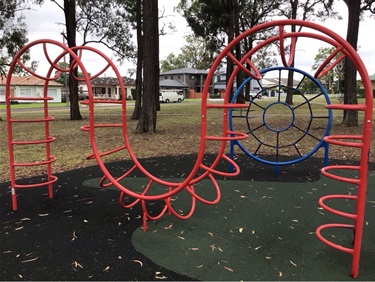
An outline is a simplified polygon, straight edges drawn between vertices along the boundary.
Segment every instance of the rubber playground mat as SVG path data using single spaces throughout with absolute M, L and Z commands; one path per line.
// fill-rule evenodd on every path
M 237 160 L 241 168 L 241 175 L 231 178 L 217 178 L 222 192 L 219 204 L 209 206 L 198 202 L 194 214 L 187 220 L 180 220 L 172 216 L 165 215 L 157 221 L 149 221 L 147 233 L 142 231 L 141 209 L 138 205 L 131 209 L 123 209 L 118 204 L 119 191 L 113 187 L 99 188 L 99 180 L 102 174 L 97 165 L 57 174 L 59 179 L 55 186 L 53 200 L 47 197 L 45 188 L 18 190 L 18 212 L 12 212 L 9 183 L 0 183 L 0 215 L 1 219 L 0 270 L 1 280 L 337 280 L 354 280 L 350 277 L 351 255 L 333 249 L 322 243 L 315 235 L 316 228 L 321 224 L 345 221 L 321 209 L 318 205 L 318 200 L 322 195 L 340 193 L 354 193 L 354 187 L 325 178 L 318 173 L 323 161 L 313 158 L 289 167 L 281 167 L 279 173 L 275 175 L 273 167 L 262 164 L 241 155 Z M 365 223 L 358 280 L 375 280 L 375 191 L 375 165 L 371 163 L 370 168 Z M 141 161 L 151 172 L 163 177 L 184 177 L 180 167 L 189 168 L 194 161 L 194 156 L 146 159 Z M 345 230 L 330 231 L 327 237 L 340 244 L 350 247 L 352 236 L 351 231 Z M 173 205 L 177 210 L 186 213 L 190 210 L 191 199 L 185 191 L 173 197 Z M 198 193 L 208 199 L 214 199 L 216 195 L 211 183 L 206 179 L 195 186 Z M 148 180 L 136 174 L 124 180 L 124 185 L 141 188 Z M 126 161 L 107 164 L 114 175 L 118 175 L 131 164 Z M 348 212 L 353 209 L 351 201 L 336 201 L 334 206 Z M 157 215 L 162 206 L 160 201 L 148 204 L 150 214 Z M 34 181 L 25 178 L 25 183 Z

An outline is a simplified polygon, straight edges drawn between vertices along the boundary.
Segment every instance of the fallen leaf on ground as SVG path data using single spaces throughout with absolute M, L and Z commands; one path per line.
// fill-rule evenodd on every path
M 72 264 L 72 265 L 74 268 L 78 268 L 78 267 L 82 269 L 83 269 L 83 266 L 79 263 L 76 261 L 75 260 Z
M 40 257 L 36 257 L 34 258 L 22 261 L 20 262 L 22 263 L 26 263 L 34 261 L 35 261 Z
M 230 272 L 234 272 L 235 271 L 231 268 L 224 266 L 224 268 Z
M 138 263 L 142 268 L 143 264 L 140 260 L 139 260 L 133 260 L 133 262 Z
M 78 238 L 75 233 L 75 232 L 74 230 L 72 235 L 73 235 L 71 242 L 72 241 L 73 241 Z

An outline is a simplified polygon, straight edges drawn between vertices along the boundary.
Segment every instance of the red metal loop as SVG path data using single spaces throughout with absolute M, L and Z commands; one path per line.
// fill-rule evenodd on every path
M 57 176 L 53 175 L 49 175 L 49 180 L 43 182 L 28 184 L 16 184 L 12 187 L 15 188 L 19 189 L 26 188 L 33 188 L 46 186 L 50 185 L 54 183 L 58 180 Z
M 358 198 L 357 196 L 349 195 L 328 195 L 321 197 L 318 202 L 321 207 L 330 212 L 334 214 L 352 219 L 356 219 L 357 217 L 357 215 L 344 212 L 334 209 L 325 204 L 324 201 L 329 200 L 344 199 L 357 200 Z
M 331 247 L 341 251 L 348 252 L 346 253 L 352 254 L 354 253 L 354 249 L 352 248 L 347 248 L 332 242 L 325 238 L 321 233 L 324 229 L 335 228 L 344 228 L 356 230 L 354 225 L 344 224 L 325 224 L 320 226 L 319 226 L 316 231 L 316 234 L 319 239 L 324 243 Z
M 284 41 L 286 37 L 285 38 L 284 31 L 284 25 L 280 25 L 279 28 L 279 35 L 280 53 L 283 65 L 286 67 L 290 67 L 293 63 L 295 55 L 296 46 L 297 38 L 295 37 L 291 37 L 291 43 L 290 47 L 289 58 L 288 63 L 286 59 L 286 58 Z
M 232 172 L 226 172 L 220 171 L 211 167 L 209 167 L 205 165 L 202 163 L 200 165 L 201 168 L 211 173 L 223 176 L 232 177 L 232 176 L 236 176 L 240 173 L 240 169 L 238 165 L 235 161 L 223 154 L 222 156 L 222 160 L 223 159 L 228 162 L 228 163 L 234 167 L 234 171 Z
M 359 178 L 350 178 L 337 175 L 334 174 L 329 172 L 329 171 L 336 170 L 355 170 L 360 171 L 362 167 L 358 166 L 340 165 L 333 165 L 331 166 L 326 166 L 321 169 L 321 173 L 325 176 L 332 179 L 343 182 L 348 183 L 359 185 L 361 183 L 361 179 Z
M 342 146 L 359 148 L 363 148 L 364 145 L 363 140 L 363 135 L 331 135 L 323 137 L 324 141 L 330 144 L 338 145 Z M 344 140 L 359 140 L 362 142 L 355 142 L 341 141 Z

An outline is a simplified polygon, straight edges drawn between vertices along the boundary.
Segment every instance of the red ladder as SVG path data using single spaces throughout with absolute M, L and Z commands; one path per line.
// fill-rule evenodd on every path
M 48 192 L 49 198 L 53 198 L 53 183 L 57 181 L 57 177 L 52 174 L 52 164 L 56 159 L 51 153 L 50 144 L 56 139 L 49 134 L 49 122 L 55 119 L 48 115 L 48 101 L 53 99 L 52 97 L 48 97 L 47 94 L 48 83 L 45 84 L 44 91 L 44 95 L 41 97 L 20 97 L 11 95 L 10 87 L 11 83 L 11 75 L 9 75 L 7 79 L 6 90 L 6 108 L 7 120 L 8 140 L 9 158 L 10 174 L 12 198 L 12 207 L 14 211 L 17 210 L 17 200 L 16 189 L 34 188 L 48 186 Z M 38 118 L 12 118 L 12 109 L 11 105 L 12 101 L 42 101 L 44 112 L 43 116 Z M 13 125 L 16 123 L 40 123 L 44 125 L 44 138 L 36 140 L 15 140 L 13 133 Z M 34 167 L 36 166 L 45 166 L 46 176 L 46 181 L 42 180 L 38 182 L 29 184 L 18 184 L 17 177 L 16 167 Z M 32 145 L 44 145 L 45 155 L 45 159 L 34 161 L 15 161 L 15 151 L 17 146 Z

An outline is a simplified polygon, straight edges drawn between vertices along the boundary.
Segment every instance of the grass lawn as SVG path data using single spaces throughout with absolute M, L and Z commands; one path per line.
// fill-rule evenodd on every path
M 196 154 L 200 145 L 201 107 L 200 100 L 187 100 L 181 103 L 161 104 L 161 110 L 158 114 L 156 134 L 134 134 L 138 122 L 130 119 L 134 104 L 130 102 L 127 108 L 127 132 L 131 148 L 137 158 L 146 158 L 158 156 L 174 156 L 190 154 Z M 89 125 L 87 106 L 82 105 L 80 110 L 84 120 L 74 121 L 69 120 L 69 109 L 65 103 L 50 103 L 49 113 L 55 120 L 50 123 L 50 135 L 57 138 L 51 143 L 52 155 L 58 159 L 53 165 L 54 172 L 59 172 L 89 166 L 95 164 L 95 160 L 87 160 L 86 156 L 91 155 L 91 147 L 88 133 L 81 130 L 82 126 Z M 95 141 L 100 152 L 105 152 L 124 145 L 122 127 L 95 128 Z M 0 182 L 9 181 L 9 173 L 7 141 L 6 115 L 4 105 L 0 105 L 0 129 L 4 134 L 0 134 L 0 159 L 5 160 L 0 163 Z M 44 127 L 42 123 L 13 123 L 13 140 L 34 140 L 43 139 L 44 133 Z M 23 162 L 32 162 L 45 159 L 45 153 L 44 146 L 38 145 L 15 146 L 16 161 Z M 121 124 L 121 106 L 101 106 L 95 108 L 95 123 L 102 124 Z M 267 111 L 266 123 L 273 128 L 283 128 L 290 123 L 291 116 L 289 110 L 284 106 L 277 106 Z M 223 109 L 207 109 L 207 134 L 221 136 L 223 124 Z M 258 100 L 258 106 L 253 105 L 249 112 L 249 122 L 251 130 L 263 121 L 263 109 L 273 102 L 272 98 Z M 12 105 L 12 109 L 18 109 L 12 113 L 14 118 L 30 118 L 41 117 L 42 111 L 37 109 L 41 104 L 28 104 Z M 242 143 L 253 153 L 259 144 L 258 138 L 275 145 L 275 134 L 267 130 L 258 130 L 255 137 L 251 136 Z M 336 134 L 361 134 L 362 127 L 350 128 L 341 126 L 342 111 L 333 111 L 333 122 L 331 133 Z M 330 153 L 333 158 L 352 160 L 358 159 L 359 149 L 339 148 L 330 149 Z M 295 122 L 301 129 L 305 128 L 311 117 L 309 107 L 299 107 L 296 111 Z M 248 132 L 249 128 L 243 117 L 247 110 L 235 110 L 233 116 L 242 114 L 242 118 L 233 118 L 234 130 Z M 322 118 L 311 124 L 309 133 L 319 138 L 326 127 L 326 119 Z M 323 99 L 317 98 L 310 103 L 314 116 L 326 115 L 325 103 Z M 315 138 L 307 137 L 298 142 L 298 149 L 304 154 L 316 146 L 317 142 Z M 40 166 L 29 168 L 17 168 L 17 177 L 24 177 L 42 173 Z M 301 134 L 300 130 L 292 130 L 281 136 L 282 144 L 288 144 L 297 140 Z M 119 152 L 102 158 L 107 162 L 128 159 L 129 155 L 123 152 Z M 213 141 L 206 141 L 206 153 L 217 153 L 220 144 Z M 288 146 L 285 150 L 278 153 L 295 159 L 297 152 Z M 275 154 L 274 149 L 270 147 L 261 154 Z M 302 100 L 295 99 L 293 107 L 303 104 Z M 210 100 L 210 103 L 223 103 L 219 100 Z M 360 116 L 360 125 L 364 117 Z M 316 154 L 322 155 L 321 149 Z M 239 149 L 235 153 L 242 153 Z

